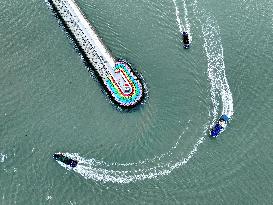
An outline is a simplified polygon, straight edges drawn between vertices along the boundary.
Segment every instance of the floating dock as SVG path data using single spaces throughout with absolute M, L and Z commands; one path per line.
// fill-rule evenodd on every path
M 124 60 L 116 60 L 107 49 L 97 34 L 94 28 L 88 21 L 77 5 L 73 0 L 48 0 L 54 10 L 65 25 L 83 53 L 88 63 L 91 63 L 106 91 L 114 102 L 116 104 L 121 107 L 129 108 L 139 104 L 144 97 L 144 87 L 141 81 L 129 64 Z

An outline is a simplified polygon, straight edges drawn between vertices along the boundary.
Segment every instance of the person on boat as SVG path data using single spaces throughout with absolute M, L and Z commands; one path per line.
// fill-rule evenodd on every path
M 183 43 L 185 44 L 189 44 L 189 40 L 188 33 L 184 31 L 183 34 Z
M 226 120 L 220 119 L 218 123 L 220 126 L 224 127 L 226 122 L 224 121 Z

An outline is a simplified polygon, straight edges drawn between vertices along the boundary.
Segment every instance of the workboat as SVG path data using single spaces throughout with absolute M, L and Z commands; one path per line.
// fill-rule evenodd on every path
M 78 162 L 79 161 L 70 158 L 66 156 L 62 153 L 58 152 L 60 153 L 55 153 L 53 156 L 54 159 L 63 163 L 67 165 L 68 165 L 73 168 L 77 166 Z
M 218 136 L 225 128 L 226 127 L 229 120 L 229 117 L 226 115 L 222 115 L 215 125 L 214 126 L 210 131 L 210 136 L 213 138 L 219 137 Z
M 183 47 L 186 49 L 188 49 L 190 47 L 189 36 L 187 32 L 185 31 L 184 30 L 182 34 L 183 40 L 183 45 L 184 43 Z

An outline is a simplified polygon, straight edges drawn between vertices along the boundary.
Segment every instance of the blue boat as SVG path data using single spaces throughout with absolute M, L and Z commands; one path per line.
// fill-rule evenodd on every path
M 183 43 L 184 43 L 183 47 L 186 49 L 188 49 L 190 47 L 189 36 L 187 32 L 185 31 L 183 31 L 182 35 L 183 39 Z
M 219 137 L 218 136 L 225 128 L 226 127 L 229 120 L 229 117 L 226 115 L 222 115 L 215 125 L 214 126 L 210 131 L 210 136 L 213 138 Z

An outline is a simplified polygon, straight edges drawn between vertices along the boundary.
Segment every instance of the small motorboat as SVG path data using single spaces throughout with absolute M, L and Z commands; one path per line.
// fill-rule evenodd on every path
M 225 128 L 226 127 L 229 120 L 229 117 L 226 115 L 222 115 L 215 125 L 214 126 L 210 131 L 210 136 L 213 138 L 219 137 L 218 136 Z
M 70 158 L 66 156 L 62 153 L 58 152 L 60 153 L 55 153 L 53 156 L 54 159 L 63 163 L 67 165 L 68 165 L 73 168 L 77 166 L 78 162 L 79 161 Z
M 188 49 L 190 47 L 189 36 L 187 32 L 185 31 L 184 30 L 182 34 L 183 40 L 183 45 L 184 43 L 183 47 L 186 49 Z

